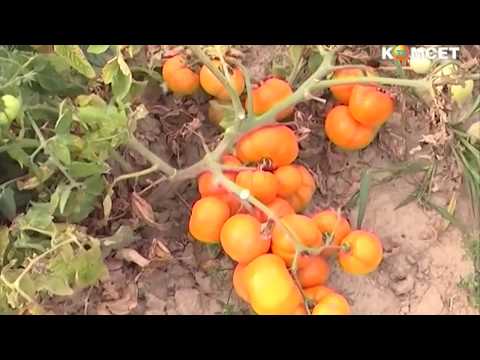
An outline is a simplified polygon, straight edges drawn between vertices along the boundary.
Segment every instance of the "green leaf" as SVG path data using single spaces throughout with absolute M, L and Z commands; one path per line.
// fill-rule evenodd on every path
M 74 294 L 73 289 L 69 285 L 66 279 L 62 277 L 58 276 L 49 276 L 47 275 L 37 280 L 37 290 L 47 290 L 50 294 L 60 296 L 70 296 Z
M 12 142 L 11 146 L 7 151 L 7 152 L 10 157 L 18 162 L 22 168 L 26 167 L 31 169 L 34 171 L 38 171 L 38 167 L 31 161 L 30 156 L 17 144 Z
M 132 84 L 132 76 L 130 72 L 127 76 L 121 71 L 116 73 L 112 80 L 112 92 L 116 100 L 119 101 L 123 100 L 128 94 Z
M 23 218 L 22 224 L 29 227 L 37 228 L 41 229 L 45 229 L 49 228 L 52 224 L 53 219 L 51 207 L 50 203 L 33 203 L 32 207 L 31 207 Z
M 323 58 L 321 54 L 317 52 L 315 52 L 309 57 L 308 64 L 308 68 L 310 72 L 313 72 L 319 67 L 323 60 Z
M 126 76 L 132 75 L 130 69 L 128 65 L 121 54 L 120 53 L 117 57 L 117 61 L 120 69 L 122 73 Z
M 58 55 L 63 57 L 69 65 L 83 75 L 90 79 L 94 79 L 96 75 L 94 70 L 86 58 L 81 48 L 77 45 L 54 45 L 54 50 Z
M 91 176 L 101 174 L 107 171 L 106 165 L 98 163 L 88 162 L 73 161 L 68 168 L 68 171 L 71 176 L 75 178 L 83 178 Z
M 97 175 L 88 178 L 83 182 L 85 188 L 73 190 L 68 200 L 62 215 L 70 222 L 77 223 L 82 221 L 94 210 L 98 200 L 98 196 L 102 194 L 105 187 L 105 183 L 102 177 Z
M 370 188 L 371 176 L 370 172 L 367 169 L 362 176 L 360 183 L 360 187 L 358 201 L 358 208 L 357 225 L 357 229 L 361 229 L 363 221 L 365 214 L 368 198 Z
M 292 64 L 296 64 L 297 63 L 301 60 L 305 47 L 304 45 L 291 45 L 290 47 L 289 45 L 288 51 Z
M 55 126 L 55 131 L 57 135 L 65 134 L 69 134 L 73 120 L 73 117 L 72 110 L 66 106 L 67 99 L 63 100 L 59 107 L 59 116 Z
M 0 268 L 3 263 L 4 256 L 5 252 L 8 247 L 10 240 L 9 235 L 10 231 L 8 227 L 6 226 L 1 226 L 0 229 Z
M 20 289 L 33 299 L 34 297 L 35 299 L 36 289 L 36 285 L 32 278 L 30 274 L 26 273 L 21 279 L 19 285 Z
M 65 143 L 61 138 L 57 136 L 56 138 L 48 142 L 47 149 L 48 153 L 50 154 L 56 158 L 65 165 L 69 165 L 71 162 L 70 151 L 68 147 Z
M 0 191 L 0 212 L 3 216 L 11 221 L 15 218 L 17 209 L 15 199 L 14 192 L 11 188 L 7 187 Z
M 108 48 L 111 46 L 109 45 L 89 45 L 87 49 L 87 52 L 94 54 L 101 54 L 108 50 Z
M 76 270 L 75 283 L 79 288 L 83 288 L 89 286 L 95 285 L 100 278 L 105 275 L 108 271 L 103 261 L 103 259 L 99 244 L 92 243 L 91 248 L 75 258 L 73 261 L 74 266 Z
M 119 70 L 119 64 L 116 58 L 113 58 L 103 67 L 102 72 L 102 78 L 105 84 L 110 84 L 113 80 L 114 76 L 116 75 Z
M 61 184 L 58 187 L 60 190 L 59 202 L 58 205 L 60 213 L 63 214 L 66 204 L 71 193 L 73 188 L 71 185 Z

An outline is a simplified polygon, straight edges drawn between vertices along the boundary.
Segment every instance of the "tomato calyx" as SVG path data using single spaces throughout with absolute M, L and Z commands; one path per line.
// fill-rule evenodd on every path
M 271 171 L 275 170 L 275 168 L 272 160 L 268 158 L 262 158 L 257 164 L 258 169 L 262 171 Z
M 340 251 L 344 253 L 346 253 L 350 252 L 351 248 L 351 247 L 350 243 L 346 242 L 345 242 L 340 245 Z
M 325 232 L 323 233 L 322 234 L 322 238 L 324 242 L 325 246 L 328 246 L 332 244 L 335 236 L 333 232 Z

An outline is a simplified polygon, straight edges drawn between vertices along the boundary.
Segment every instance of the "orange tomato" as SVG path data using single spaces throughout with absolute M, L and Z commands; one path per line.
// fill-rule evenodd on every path
M 272 202 L 268 204 L 269 209 L 279 218 L 281 218 L 289 214 L 293 214 L 296 212 L 291 205 L 285 200 L 281 198 L 277 197 Z M 268 216 L 258 209 L 255 208 L 256 212 L 255 211 L 255 216 L 262 224 L 268 220 Z
M 200 83 L 202 87 L 208 94 L 213 96 L 220 100 L 226 100 L 231 99 L 226 89 L 222 84 L 216 77 L 208 68 L 206 65 L 203 65 L 200 72 Z M 232 69 L 229 65 L 228 68 L 233 86 L 238 95 L 242 93 L 245 87 L 245 81 L 242 73 L 240 69 L 236 67 Z M 217 60 L 212 60 L 213 65 L 219 69 L 222 74 L 223 72 L 223 67 L 221 61 Z
M 300 285 L 304 288 L 322 285 L 326 283 L 329 277 L 330 273 L 330 268 L 327 262 L 323 257 L 319 256 L 300 256 L 298 263 L 298 269 L 297 274 Z
M 270 78 L 262 83 L 261 85 L 252 91 L 253 108 L 255 115 L 260 115 L 266 112 L 289 96 L 293 93 L 292 89 L 289 83 L 283 80 L 276 78 Z M 282 111 L 276 116 L 276 120 L 280 121 L 290 116 L 294 112 L 294 107 L 292 106 Z
M 248 303 L 249 303 L 249 300 L 244 277 L 244 272 L 246 265 L 238 263 L 234 270 L 233 277 L 233 286 L 236 293 L 241 299 Z
M 335 291 L 325 286 L 314 286 L 307 288 L 303 289 L 303 292 L 306 298 L 316 304 L 320 301 L 326 296 L 332 293 L 335 293 Z
M 191 234 L 196 240 L 207 243 L 216 243 L 220 241 L 220 234 L 222 227 L 230 216 L 230 210 L 228 205 L 223 201 L 215 197 L 204 197 L 199 200 L 193 205 L 189 222 L 189 230 Z
M 210 172 L 204 172 L 199 176 L 198 181 L 198 190 L 202 197 L 206 196 L 215 195 L 219 195 L 227 193 L 227 190 L 223 188 L 220 184 L 214 181 L 214 175 Z M 235 157 L 231 155 L 224 155 L 222 158 L 222 162 L 224 165 L 241 166 L 241 162 Z M 225 171 L 224 175 L 232 181 L 235 182 L 237 172 L 233 171 Z
M 285 215 L 281 220 L 281 223 L 295 235 L 300 243 L 308 247 L 319 247 L 323 245 L 323 241 L 320 233 L 312 219 L 308 218 L 307 216 L 295 214 Z M 294 257 L 295 251 L 295 240 L 291 239 L 289 235 L 280 224 L 276 223 L 273 228 L 272 233 L 272 253 L 273 253 L 279 256 L 290 266 Z
M 344 68 L 336 71 L 333 77 L 334 80 L 341 79 L 346 79 L 367 76 L 376 75 L 373 69 L 365 72 L 360 69 L 350 68 Z M 351 97 L 353 86 L 354 88 L 355 84 L 349 84 L 347 85 L 338 85 L 330 87 L 332 93 L 336 100 L 343 104 L 348 104 Z
M 289 272 L 282 258 L 273 254 L 264 254 L 254 259 L 245 267 L 244 276 L 248 297 L 253 310 L 260 315 L 286 315 L 291 314 L 296 311 L 299 305 L 303 303 L 301 294 Z
M 270 238 L 265 238 L 261 233 L 261 223 L 254 217 L 247 214 L 236 214 L 227 220 L 224 224 L 221 230 L 220 237 L 222 247 L 226 254 L 234 260 L 240 263 L 247 263 L 260 255 L 267 253 L 269 251 L 271 242 Z
M 346 299 L 341 295 L 337 293 L 332 292 L 324 296 L 315 306 L 312 311 L 312 315 L 350 315 L 351 313 L 350 307 Z
M 237 185 L 249 190 L 252 195 L 264 204 L 268 204 L 276 198 L 278 185 L 276 177 L 272 173 L 265 171 L 257 170 L 253 171 L 247 170 L 249 171 L 242 171 L 237 175 L 236 180 Z
M 302 184 L 302 175 L 296 166 L 292 165 L 288 165 L 277 168 L 274 172 L 276 178 L 278 182 L 278 195 L 282 197 L 287 197 L 295 193 Z
M 300 165 L 293 166 L 296 168 L 301 176 L 301 184 L 299 188 L 295 192 L 289 196 L 285 198 L 294 209 L 297 212 L 303 211 L 309 203 L 315 191 L 316 187 L 315 181 L 309 171 L 304 167 Z
M 358 122 L 367 127 L 379 127 L 393 114 L 394 108 L 394 102 L 391 96 L 379 90 L 373 86 L 355 85 L 353 88 L 348 107 L 353 118 Z
M 354 119 L 348 107 L 344 105 L 340 105 L 333 108 L 328 114 L 325 121 L 325 132 L 330 141 L 339 147 L 346 150 L 359 150 L 364 148 L 370 144 L 376 135 L 377 130 L 363 125 Z
M 215 197 L 226 203 L 229 207 L 231 215 L 235 214 L 240 210 L 242 205 L 240 200 L 235 194 L 231 193 L 225 193 L 217 195 L 212 195 Z
M 291 315 L 308 315 L 304 304 L 300 304 Z
M 236 155 L 241 162 L 246 163 L 256 163 L 266 159 L 271 160 L 275 168 L 280 166 L 289 165 L 297 158 L 299 150 L 297 138 L 294 132 L 286 126 L 282 125 L 275 125 L 273 126 L 266 126 L 255 130 L 247 134 L 238 141 L 236 145 Z
M 325 237 L 333 237 L 330 245 L 335 246 L 339 246 L 342 240 L 351 232 L 351 228 L 349 223 L 343 216 L 339 216 L 335 210 L 330 209 L 330 210 L 319 211 L 316 215 L 312 216 L 312 220 L 316 223 L 317 227 L 323 235 L 325 241 Z M 336 253 L 337 251 L 333 249 L 327 249 L 322 252 L 322 256 L 330 256 Z
M 184 56 L 180 55 L 175 56 L 167 59 L 162 68 L 162 75 L 168 88 L 174 93 L 180 95 L 190 95 L 194 93 L 198 90 L 200 82 L 199 81 L 199 75 L 193 71 L 188 67 Z
M 343 270 L 348 273 L 358 275 L 365 275 L 377 269 L 383 258 L 383 248 L 380 239 L 375 234 L 361 230 L 355 230 L 345 237 L 341 242 L 341 248 L 338 259 Z

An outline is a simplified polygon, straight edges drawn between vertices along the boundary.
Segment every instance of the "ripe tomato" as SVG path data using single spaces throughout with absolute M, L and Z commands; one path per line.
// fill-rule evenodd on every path
M 298 271 L 297 273 L 298 279 L 303 289 L 304 288 L 311 287 L 325 284 L 329 278 L 330 272 L 330 268 L 326 260 L 321 256 L 316 256 L 309 255 L 305 256 L 300 256 L 298 263 Z
M 302 184 L 302 175 L 296 166 L 292 165 L 288 165 L 277 168 L 274 172 L 276 178 L 278 182 L 278 195 L 282 197 L 287 197 L 295 193 Z
M 343 270 L 348 273 L 356 275 L 365 275 L 377 269 L 383 258 L 383 248 L 380 239 L 375 234 L 365 231 L 359 230 L 355 230 L 345 237 L 341 242 L 341 249 L 339 253 L 339 262 Z
M 315 181 L 309 171 L 304 167 L 300 165 L 295 165 L 295 167 L 301 175 L 301 184 L 299 188 L 294 193 L 289 196 L 285 198 L 294 209 L 297 212 L 303 211 L 309 203 L 315 191 L 316 187 Z
M 241 208 L 242 204 L 241 205 L 241 201 L 235 194 L 231 193 L 222 193 L 224 194 L 214 195 L 213 196 L 219 199 L 227 204 L 230 210 L 230 214 L 232 215 L 237 213 Z
M 234 270 L 233 277 L 233 286 L 236 293 L 241 299 L 248 303 L 250 302 L 249 299 L 248 295 L 245 281 L 244 276 L 244 272 L 246 265 L 238 263 Z
M 296 213 L 291 205 L 285 200 L 281 198 L 277 197 L 272 202 L 268 204 L 269 209 L 279 218 L 281 218 L 287 215 Z M 255 207 L 256 213 L 255 211 L 255 216 L 261 223 L 265 223 L 268 219 L 268 216 L 261 211 Z
M 327 210 L 321 211 L 314 215 L 312 219 L 316 224 L 323 236 L 325 242 L 325 238 L 333 236 L 333 238 L 330 245 L 335 246 L 339 246 L 342 240 L 351 232 L 351 228 L 349 223 L 342 215 L 338 216 L 336 210 Z M 336 250 L 331 249 L 327 249 L 322 252 L 322 256 L 330 256 L 336 253 Z
M 336 293 L 331 289 L 325 286 L 319 285 L 321 286 L 315 286 L 303 289 L 303 292 L 306 298 L 316 304 L 326 296 L 332 293 Z
M 344 105 L 340 105 L 333 108 L 328 114 L 325 121 L 325 132 L 330 141 L 339 147 L 346 150 L 359 150 L 369 145 L 375 137 L 377 131 L 374 129 L 363 125 L 354 119 L 348 107 Z
M 299 305 L 291 315 L 308 315 L 306 309 L 305 310 L 305 306 L 303 303 Z
M 346 299 L 341 295 L 337 293 L 333 292 L 332 293 L 326 294 L 315 306 L 312 311 L 312 315 L 350 315 L 351 313 L 350 307 Z
M 253 107 L 255 115 L 260 115 L 266 112 L 289 96 L 293 93 L 292 89 L 289 83 L 283 80 L 276 78 L 271 78 L 261 83 L 261 85 L 252 91 Z M 280 121 L 290 116 L 294 112 L 294 107 L 292 106 L 282 111 L 276 116 L 276 120 Z
M 254 259 L 247 265 L 244 271 L 244 276 L 248 297 L 253 310 L 260 315 L 285 315 L 292 314 L 303 301 L 301 294 L 289 272 L 284 262 L 280 257 L 273 254 L 264 254 Z
M 192 208 L 191 216 L 189 222 L 189 230 L 192 236 L 199 241 L 207 243 L 216 243 L 220 241 L 220 234 L 222 227 L 230 216 L 230 210 L 228 205 L 223 201 L 215 197 L 209 197 L 211 196 L 202 198 L 196 202 Z
M 216 77 L 208 68 L 206 65 L 203 65 L 200 74 L 200 83 L 202 87 L 208 94 L 213 96 L 220 100 L 226 100 L 231 99 L 226 89 Z M 241 70 L 237 67 L 233 69 L 229 66 L 228 66 L 233 87 L 239 96 L 242 93 L 245 87 L 245 81 Z M 221 61 L 217 60 L 213 60 L 212 62 L 223 74 L 223 69 Z
M 265 171 L 258 170 L 252 171 L 249 170 L 238 173 L 236 180 L 237 185 L 249 190 L 252 195 L 264 204 L 268 204 L 276 198 L 277 194 L 278 185 L 276 177 L 272 173 Z
M 336 71 L 333 77 L 335 80 L 352 78 L 375 75 L 375 71 L 373 69 L 371 70 L 364 71 L 360 69 L 350 68 L 344 68 Z M 336 100 L 343 104 L 347 105 L 349 102 L 351 96 L 352 90 L 355 84 L 349 84 L 347 85 L 338 85 L 330 87 L 332 93 Z
M 11 121 L 15 120 L 19 113 L 22 104 L 19 98 L 13 96 L 8 94 L 1 96 L 1 100 L 3 103 L 3 111 L 0 111 L 0 114 L 4 116 L 6 121 L 6 122 L 10 123 Z
M 394 108 L 394 102 L 391 96 L 381 91 L 377 88 L 373 86 L 355 85 L 353 88 L 348 107 L 353 118 L 363 125 L 372 128 L 381 126 L 393 114 Z
M 198 190 L 201 196 L 219 195 L 227 193 L 227 190 L 222 187 L 219 183 L 215 182 L 213 174 L 210 172 L 204 172 L 199 176 L 198 181 Z M 224 155 L 222 158 L 222 164 L 227 165 L 237 166 L 241 166 L 241 162 L 235 157 L 231 155 Z M 232 181 L 235 182 L 237 172 L 233 171 L 225 171 L 224 175 Z
M 307 216 L 295 214 L 290 214 L 281 219 L 282 224 L 289 229 L 292 233 L 296 235 L 298 241 L 302 244 L 308 247 L 320 247 L 324 244 L 320 233 L 312 219 L 308 218 Z M 295 254 L 295 242 L 284 229 L 280 224 L 276 223 L 273 228 L 272 233 L 272 253 L 273 253 L 279 256 L 290 266 Z
M 220 237 L 222 247 L 226 254 L 234 260 L 240 263 L 247 263 L 260 255 L 267 253 L 269 251 L 271 242 L 270 238 L 265 238 L 261 233 L 261 223 L 254 217 L 247 214 L 236 214 L 226 221 L 221 230 Z
M 236 155 L 241 162 L 246 163 L 256 163 L 266 159 L 270 160 L 275 168 L 277 167 L 291 164 L 297 158 L 299 150 L 297 138 L 294 132 L 286 126 L 280 125 L 266 126 L 255 130 L 247 134 L 238 141 L 236 145 Z
M 198 90 L 200 82 L 199 81 L 199 75 L 193 71 L 187 66 L 185 58 L 181 55 L 177 55 L 170 58 L 164 63 L 162 70 L 162 74 L 167 86 L 173 93 L 181 95 L 190 95 L 194 93 Z

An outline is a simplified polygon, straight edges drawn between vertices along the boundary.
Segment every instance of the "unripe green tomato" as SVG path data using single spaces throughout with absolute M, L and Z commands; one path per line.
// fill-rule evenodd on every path
M 3 113 L 5 113 L 7 117 L 10 121 L 12 121 L 17 117 L 20 110 L 21 104 L 20 100 L 17 98 L 11 95 L 6 95 L 2 96 L 2 100 L 4 104 L 5 109 L 4 107 Z
M 427 58 L 413 58 L 415 59 L 410 59 L 410 66 L 413 71 L 418 74 L 427 74 L 430 70 L 432 65 L 432 61 Z
M 466 80 L 464 84 L 465 85 L 452 85 L 451 88 L 452 99 L 458 104 L 461 104 L 471 97 L 473 90 L 474 83 L 473 80 Z
M 473 123 L 467 131 L 468 134 L 474 142 L 480 142 L 480 121 L 476 121 L 478 122 Z
M 439 75 L 444 76 L 448 76 L 453 74 L 458 71 L 458 66 L 455 64 L 450 64 L 441 68 L 438 72 Z
M 7 116 L 4 112 L 0 112 L 0 126 L 5 126 L 9 125 L 10 121 Z

